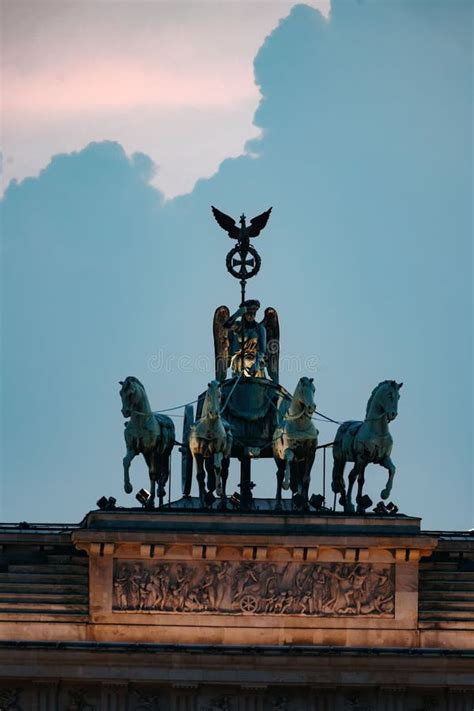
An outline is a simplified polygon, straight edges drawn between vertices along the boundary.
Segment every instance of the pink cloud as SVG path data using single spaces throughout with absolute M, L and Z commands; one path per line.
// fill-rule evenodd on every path
M 223 108 L 258 96 L 258 91 L 253 82 L 251 66 L 243 66 L 229 74 L 222 73 L 218 67 L 200 67 L 198 72 L 161 68 L 151 71 L 129 61 L 115 60 L 83 63 L 60 73 L 41 72 L 25 77 L 12 71 L 4 77 L 4 110 L 14 112 L 92 112 L 96 110 L 146 105 L 169 107 L 212 107 Z
M 54 0 L 23 0 L 6 4 L 3 16 L 3 171 L 5 182 L 37 174 L 55 153 L 81 149 L 87 142 L 108 139 L 120 141 L 130 153 L 138 150 L 149 154 L 160 167 L 156 183 L 169 196 L 191 189 L 198 178 L 211 175 L 225 157 L 242 154 L 246 140 L 259 133 L 251 121 L 260 97 L 253 77 L 253 60 L 265 37 L 290 10 L 294 2 L 287 0 L 237 2 L 218 0 L 197 3 L 193 0 L 159 0 L 65 2 Z M 312 0 L 311 4 L 329 16 L 329 0 Z

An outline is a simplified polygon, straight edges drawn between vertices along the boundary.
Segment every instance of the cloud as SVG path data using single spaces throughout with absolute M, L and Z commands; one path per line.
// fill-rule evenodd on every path
M 246 140 L 257 135 L 251 121 L 260 96 L 252 74 L 252 60 L 265 36 L 291 8 L 291 0 L 245 3 L 213 1 L 198 5 L 192 1 L 151 3 L 141 0 L 132 3 L 120 2 L 59 3 L 54 0 L 19 0 L 6 4 L 2 13 L 3 119 L 3 145 L 6 154 L 4 182 L 37 174 L 55 153 L 76 151 L 92 141 L 107 139 L 119 141 L 130 154 L 136 151 L 146 152 L 163 167 L 155 183 L 169 196 L 191 190 L 198 177 L 210 177 L 224 157 L 242 154 Z M 328 14 L 329 0 L 317 0 L 316 5 Z
M 157 108 L 224 108 L 249 99 L 256 99 L 257 95 L 248 65 L 240 66 L 229 75 L 225 75 L 219 67 L 209 68 L 204 75 L 200 67 L 187 68 L 146 68 L 134 65 L 129 61 L 119 57 L 100 62 L 82 60 L 80 65 L 53 75 L 49 72 L 25 77 L 22 73 L 13 71 L 7 76 L 5 84 L 5 110 L 13 115 L 27 111 L 33 115 L 59 113 L 64 117 L 71 114 L 87 114 L 107 110 L 153 106 Z

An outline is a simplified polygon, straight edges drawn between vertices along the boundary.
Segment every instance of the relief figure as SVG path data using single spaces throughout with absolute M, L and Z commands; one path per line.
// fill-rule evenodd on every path
M 113 610 L 118 611 L 181 613 L 287 614 L 315 616 L 393 616 L 395 607 L 394 566 L 368 563 L 333 563 L 229 561 L 206 562 L 202 561 L 156 563 L 152 561 L 115 561 L 113 591 Z

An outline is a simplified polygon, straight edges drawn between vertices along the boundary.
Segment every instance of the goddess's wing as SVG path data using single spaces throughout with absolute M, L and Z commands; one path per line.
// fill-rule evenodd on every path
M 280 333 L 278 315 L 276 310 L 269 306 L 265 311 L 262 323 L 266 330 L 267 336 L 266 361 L 267 365 L 267 370 L 271 379 L 277 384 L 279 380 L 279 367 L 280 345 Z
M 230 364 L 229 359 L 229 346 L 228 329 L 223 326 L 229 318 L 230 312 L 227 306 L 223 305 L 217 308 L 214 315 L 213 324 L 213 329 L 215 356 L 215 369 L 216 379 L 220 382 L 224 381 L 226 377 L 228 368 Z

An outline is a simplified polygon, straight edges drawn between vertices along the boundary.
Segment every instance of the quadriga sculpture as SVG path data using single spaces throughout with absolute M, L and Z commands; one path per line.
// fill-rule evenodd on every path
M 283 424 L 275 430 L 273 442 L 273 454 L 277 467 L 277 489 L 276 496 L 277 508 L 281 507 L 282 488 L 287 490 L 291 487 L 294 497 L 297 493 L 304 501 L 298 508 L 306 508 L 308 504 L 308 493 L 311 470 L 315 456 L 319 433 L 312 421 L 312 416 L 317 408 L 314 399 L 315 388 L 313 378 L 302 377 L 299 381 L 294 393 L 291 404 L 288 411 L 284 417 Z
M 386 486 L 381 493 L 382 499 L 387 499 L 390 494 L 396 469 L 390 457 L 393 441 L 388 428 L 388 423 L 396 418 L 398 411 L 399 392 L 403 384 L 387 379 L 374 388 L 367 404 L 365 421 L 348 421 L 341 424 L 337 431 L 333 447 L 334 464 L 333 468 L 332 487 L 333 492 L 340 494 L 340 503 L 346 512 L 354 512 L 354 506 L 351 499 L 353 486 L 357 478 L 358 488 L 356 500 L 358 513 L 363 513 L 365 509 L 361 506 L 365 468 L 370 463 L 377 463 L 388 470 L 389 474 Z M 354 462 L 354 467 L 349 475 L 349 486 L 346 494 L 344 479 L 344 468 L 347 461 Z
M 215 380 L 209 383 L 204 402 L 200 419 L 192 425 L 189 438 L 189 447 L 196 462 L 200 501 L 202 506 L 208 505 L 210 496 L 215 491 L 224 502 L 226 497 L 226 483 L 228 475 L 229 461 L 232 445 L 232 435 L 228 424 L 220 415 L 221 395 L 221 388 L 219 382 Z M 206 493 L 204 463 L 208 475 Z
M 127 451 L 123 460 L 124 472 L 124 489 L 126 493 L 131 493 L 133 489 L 129 476 L 130 465 L 135 456 L 142 453 L 147 464 L 150 480 L 150 497 L 146 506 L 153 509 L 156 492 L 161 504 L 165 493 L 165 487 L 170 471 L 170 456 L 175 440 L 175 429 L 172 420 L 166 415 L 154 413 L 151 409 L 145 389 L 141 382 L 134 376 L 130 376 L 120 383 L 121 387 L 120 394 L 122 402 L 122 413 L 125 418 L 130 418 L 126 424 L 124 434 Z

